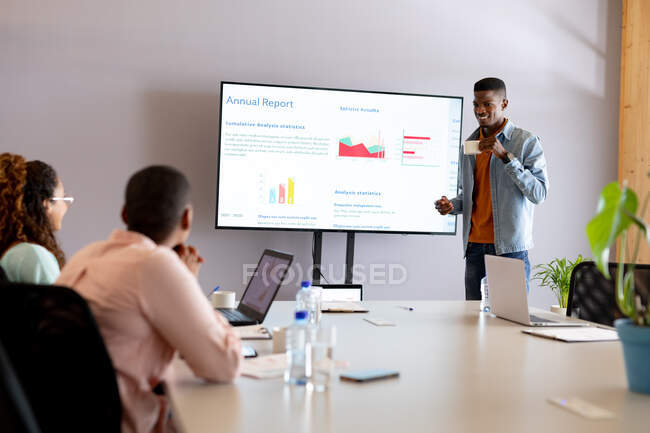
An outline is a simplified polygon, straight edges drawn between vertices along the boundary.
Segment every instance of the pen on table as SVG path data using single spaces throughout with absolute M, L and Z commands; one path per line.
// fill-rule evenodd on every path
M 415 309 L 414 307 L 404 306 L 398 306 L 398 308 L 400 308 L 410 311 L 414 311 Z
M 217 285 L 209 294 L 208 296 L 211 296 L 212 294 L 212 293 L 216 292 L 220 289 L 220 285 Z

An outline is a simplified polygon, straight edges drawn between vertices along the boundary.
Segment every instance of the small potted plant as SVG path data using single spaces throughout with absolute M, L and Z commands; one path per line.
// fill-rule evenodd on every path
M 615 295 L 618 308 L 629 318 L 615 320 L 615 326 L 622 343 L 629 389 L 633 391 L 650 394 L 650 305 L 643 303 L 640 295 L 635 288 L 634 273 L 634 264 L 624 269 L 628 230 L 633 226 L 639 227 L 630 262 L 635 264 L 641 242 L 650 243 L 647 223 L 642 220 L 648 205 L 650 194 L 646 195 L 640 212 L 637 216 L 638 198 L 634 191 L 627 187 L 625 182 L 621 188 L 617 182 L 611 182 L 601 191 L 596 216 L 586 225 L 586 232 L 596 264 L 603 275 L 609 279 L 608 263 L 611 247 L 620 237 L 617 273 L 616 271 Z
M 575 266 L 583 261 L 582 255 L 578 255 L 578 257 L 573 261 L 563 258 L 562 259 L 556 258 L 547 264 L 540 264 L 534 268 L 538 270 L 532 279 L 539 281 L 540 285 L 544 287 L 549 287 L 555 295 L 558 301 L 558 305 L 552 305 L 550 308 L 552 312 L 566 316 L 566 312 L 570 285 L 571 274 Z

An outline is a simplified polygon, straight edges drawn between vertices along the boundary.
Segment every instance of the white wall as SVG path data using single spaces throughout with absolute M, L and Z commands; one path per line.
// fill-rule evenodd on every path
M 125 181 L 134 170 L 153 163 L 172 164 L 186 172 L 193 184 L 196 220 L 192 239 L 207 259 L 200 278 L 205 291 L 217 284 L 240 291 L 242 287 L 242 263 L 255 263 L 264 246 L 290 251 L 304 268 L 310 265 L 311 234 L 295 232 L 223 231 L 214 230 L 219 81 L 224 80 L 386 91 L 461 95 L 465 97 L 464 137 L 477 126 L 471 110 L 472 84 L 484 76 L 499 76 L 508 83 L 510 120 L 540 136 L 548 158 L 551 189 L 547 201 L 537 209 L 535 224 L 536 247 L 530 252 L 532 264 L 588 252 L 583 228 L 594 211 L 599 188 L 616 177 L 621 7 L 619 0 L 462 1 L 421 1 L 331 0 L 327 2 L 294 1 L 118 0 L 107 2 L 80 0 L 0 0 L 0 149 L 51 162 L 77 200 L 65 219 L 60 238 L 68 256 L 89 242 L 106 237 L 120 222 L 118 217 Z M 464 299 L 461 237 L 358 234 L 355 259 L 363 266 L 399 264 L 406 268 L 406 281 L 401 285 L 376 284 L 364 286 L 366 299 Z M 324 257 L 325 265 L 344 262 L 344 234 L 325 234 Z M 542 307 L 554 301 L 548 290 L 532 288 L 531 303 Z M 292 298 L 297 286 L 282 288 L 280 298 Z M 338 264 L 336 273 L 341 280 L 343 270 Z

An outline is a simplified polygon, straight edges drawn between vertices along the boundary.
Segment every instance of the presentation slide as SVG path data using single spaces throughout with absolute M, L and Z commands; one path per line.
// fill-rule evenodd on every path
M 443 195 L 453 197 L 457 194 L 462 108 L 462 98 L 229 83 L 222 84 L 216 227 L 221 228 L 251 228 L 455 234 L 457 217 L 438 215 L 433 203 Z

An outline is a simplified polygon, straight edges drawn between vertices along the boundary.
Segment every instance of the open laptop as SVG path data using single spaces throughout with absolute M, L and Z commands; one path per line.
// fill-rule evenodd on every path
M 233 326 L 255 325 L 263 322 L 293 260 L 293 256 L 273 250 L 266 249 L 263 253 L 254 272 L 249 281 L 245 291 L 237 308 L 233 309 L 221 308 L 217 309 L 229 322 Z
M 367 313 L 369 310 L 360 303 L 362 300 L 362 284 L 318 284 L 313 286 L 322 288 L 321 303 L 321 311 L 329 313 Z
M 542 314 L 531 315 L 528 308 L 524 262 L 518 259 L 486 255 L 485 260 L 488 282 L 488 291 L 491 310 L 496 316 L 525 325 L 537 327 L 556 326 L 587 326 L 583 323 L 558 319 L 555 315 L 546 316 Z

